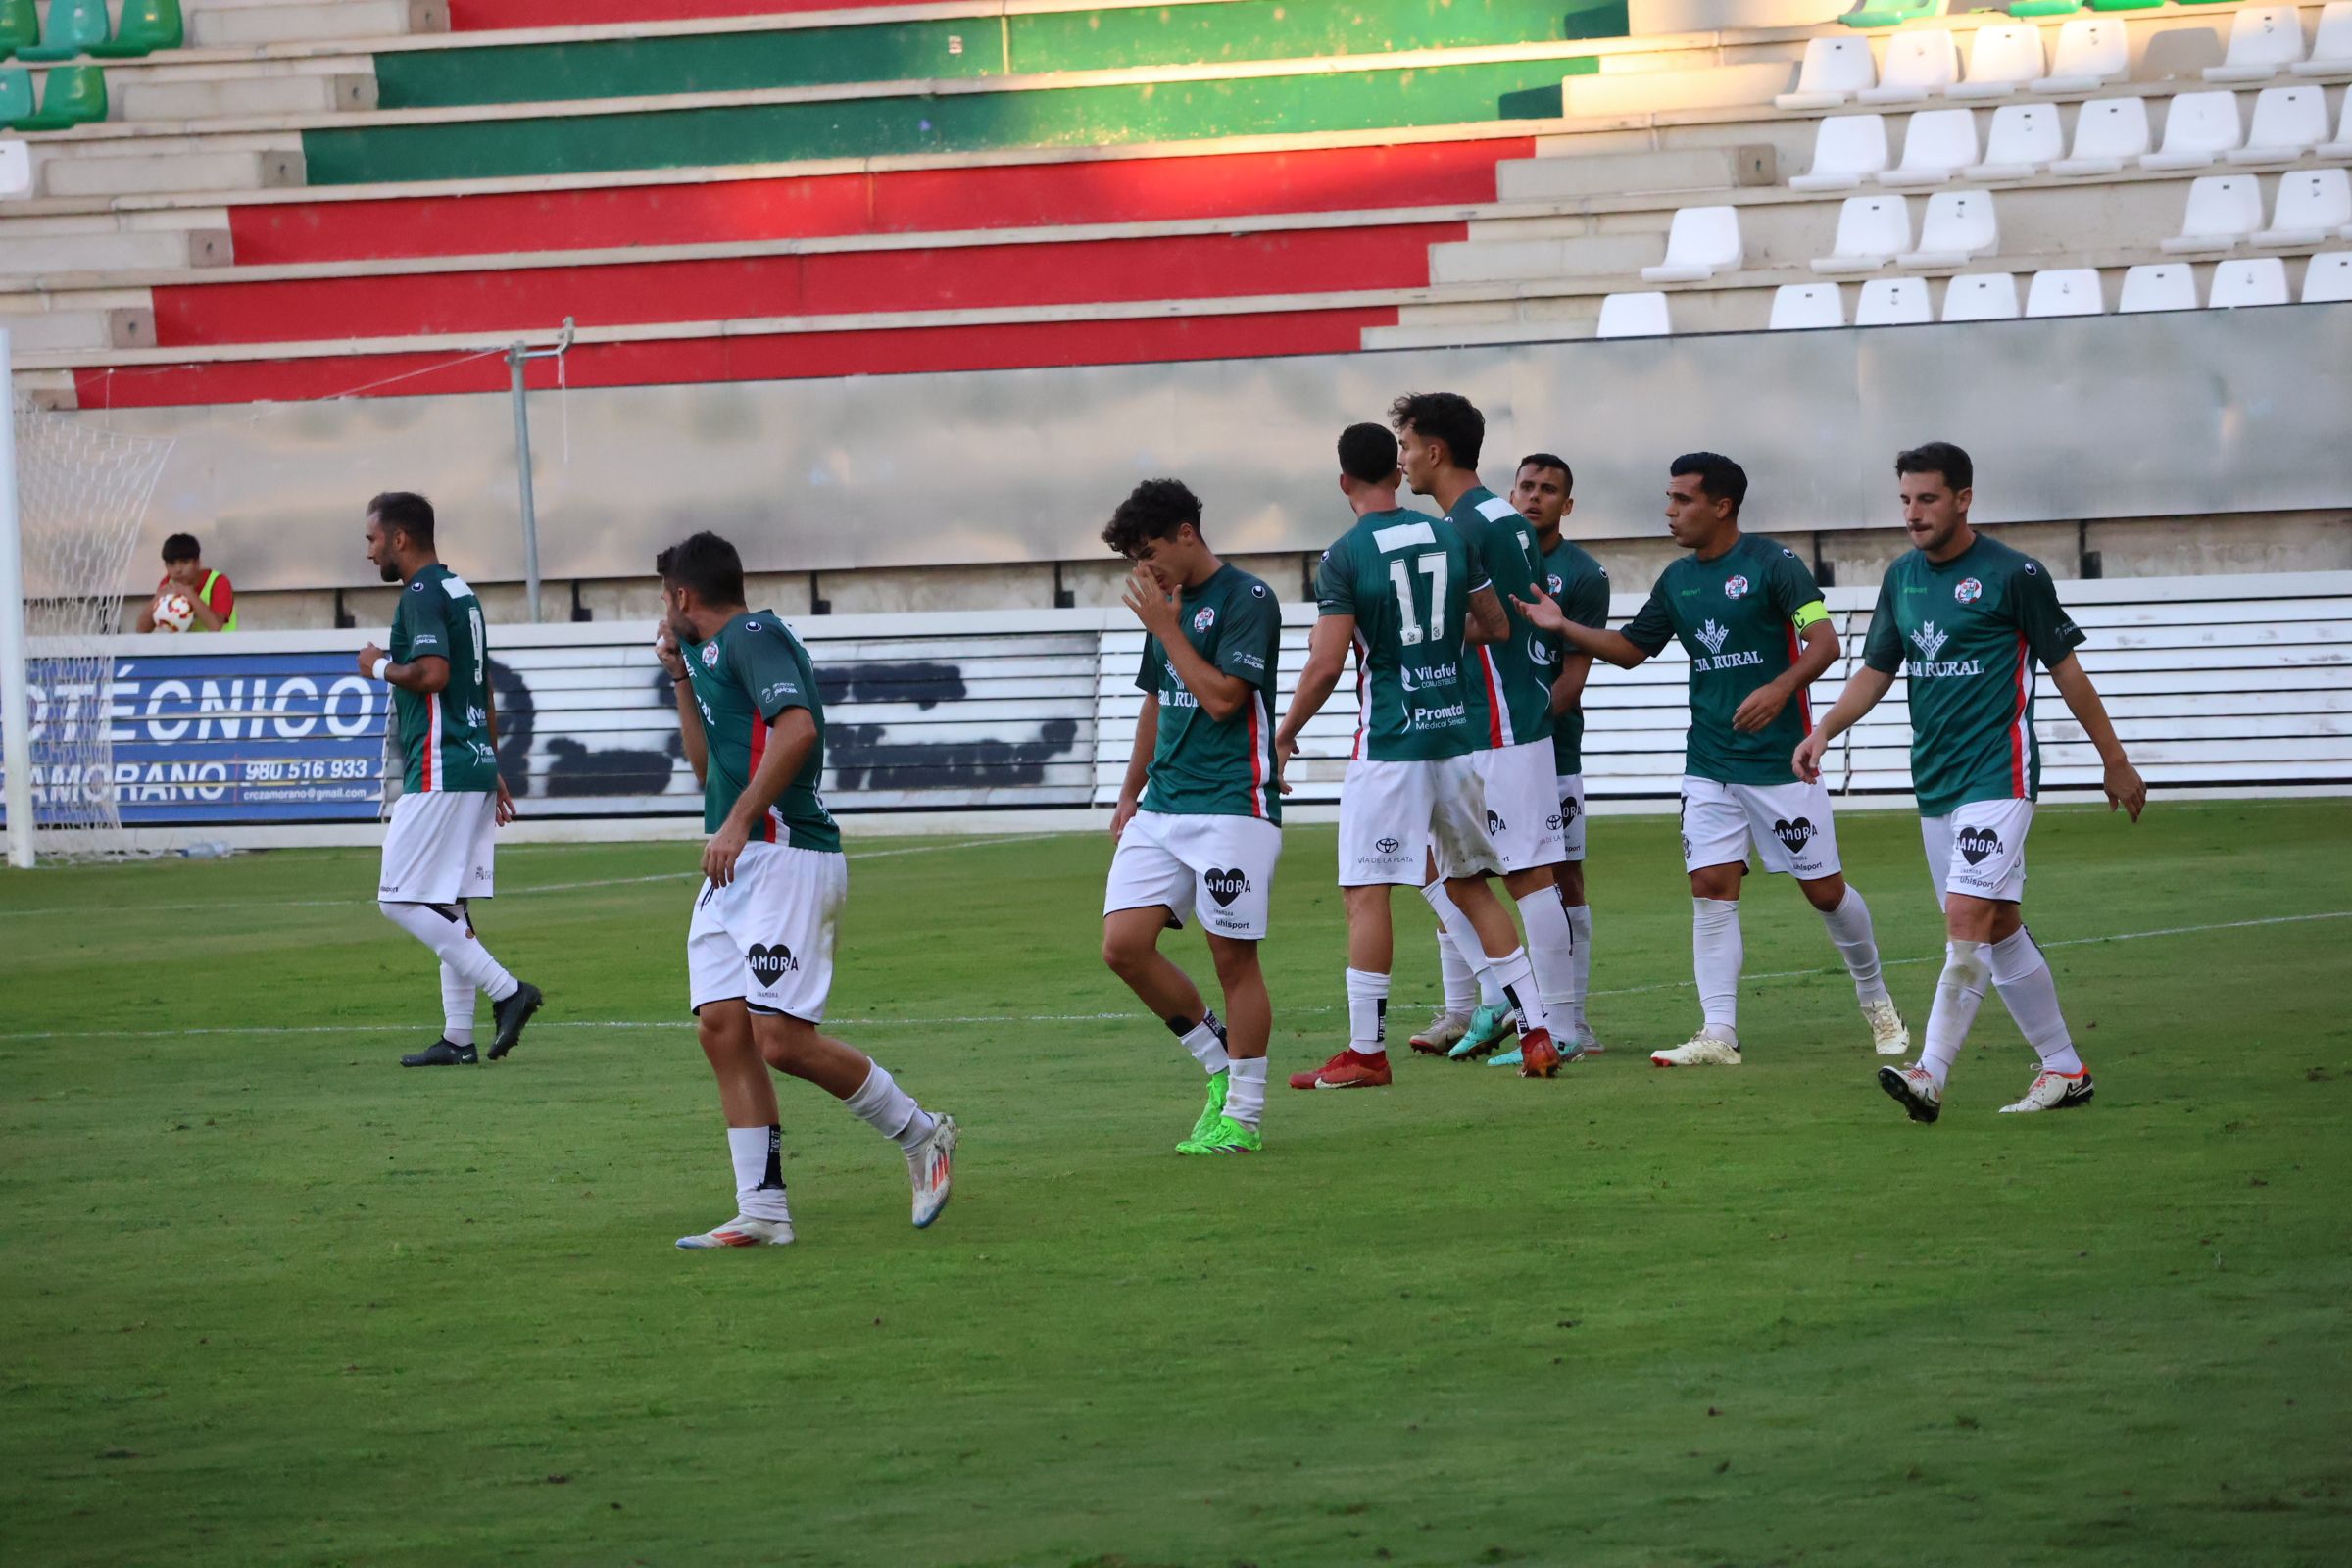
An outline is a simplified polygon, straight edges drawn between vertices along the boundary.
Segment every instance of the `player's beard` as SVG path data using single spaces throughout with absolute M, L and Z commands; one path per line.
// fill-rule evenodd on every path
M 401 574 L 396 564 L 383 564 L 378 567 L 381 581 L 388 583 L 395 583 L 401 581 Z

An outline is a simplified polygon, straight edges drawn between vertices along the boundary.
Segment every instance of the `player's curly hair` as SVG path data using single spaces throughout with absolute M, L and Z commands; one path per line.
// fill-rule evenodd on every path
M 1114 553 L 1131 558 L 1148 541 L 1173 538 L 1184 524 L 1190 524 L 1199 532 L 1202 514 L 1200 501 L 1184 483 L 1171 477 L 1143 480 L 1118 507 L 1100 537 Z
M 1391 423 L 1399 434 L 1411 431 L 1425 440 L 1444 441 L 1454 467 L 1476 469 L 1481 455 L 1486 423 L 1482 413 L 1464 396 L 1450 392 L 1408 393 L 1396 399 L 1390 410 Z

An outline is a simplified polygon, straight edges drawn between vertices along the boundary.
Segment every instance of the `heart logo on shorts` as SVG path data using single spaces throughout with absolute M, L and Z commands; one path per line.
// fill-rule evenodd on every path
M 1498 835 L 1507 830 L 1507 822 L 1497 813 L 1491 809 L 1486 812 L 1487 829 L 1490 836 Z
M 1815 834 L 1817 830 L 1807 817 L 1799 817 L 1793 820 L 1776 819 L 1772 830 L 1792 856 L 1798 853 Z
M 1244 872 L 1239 867 L 1230 869 L 1210 869 L 1203 874 L 1203 883 L 1215 903 L 1221 907 L 1228 906 L 1243 893 L 1249 890 L 1250 885 Z
M 1974 867 L 1989 856 L 2000 851 L 2001 845 L 1996 833 L 1988 828 L 1962 828 L 1956 837 L 1956 843 L 1964 858 Z
M 1571 824 L 1583 813 L 1581 806 L 1573 797 L 1561 803 L 1562 822 Z
M 799 971 L 799 961 L 787 945 L 779 943 L 773 946 L 755 945 L 748 950 L 746 956 L 751 970 L 763 986 L 775 986 L 785 975 Z

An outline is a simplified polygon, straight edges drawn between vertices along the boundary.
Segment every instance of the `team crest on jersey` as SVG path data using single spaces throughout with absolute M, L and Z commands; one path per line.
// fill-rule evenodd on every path
M 1555 597 L 1561 594 L 1564 589 L 1564 582 L 1560 575 L 1553 573 L 1547 575 L 1546 580 L 1548 592 Z
M 700 656 L 707 668 L 715 669 L 719 660 L 719 649 L 715 642 L 703 644 Z
M 1744 575 L 1737 574 L 1725 581 L 1724 590 L 1728 599 L 1737 600 L 1744 596 L 1750 589 L 1750 582 Z
M 1213 607 L 1203 606 L 1193 618 L 1193 628 L 1198 633 L 1205 633 L 1215 624 L 1216 614 Z
M 1983 595 L 1983 583 L 1975 577 L 1969 577 L 1957 584 L 1954 590 L 1955 601 L 1963 605 L 1976 603 Z
M 1710 617 L 1697 632 L 1698 640 L 1704 644 L 1711 655 L 1719 655 L 1730 634 L 1729 629 Z M 1733 579 L 1740 582 L 1743 579 Z
M 1912 634 L 1912 639 L 1925 660 L 1932 662 L 1947 640 L 1947 635 L 1939 630 L 1933 621 L 1927 621 Z

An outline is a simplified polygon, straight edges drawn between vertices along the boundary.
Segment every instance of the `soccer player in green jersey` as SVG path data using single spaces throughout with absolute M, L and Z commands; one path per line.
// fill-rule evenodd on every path
M 2041 1063 L 2026 1094 L 2003 1111 L 2027 1113 L 2084 1105 L 2095 1089 L 2061 1014 L 2052 972 L 2022 919 L 2026 845 L 2038 785 L 2039 754 L 2034 727 L 2034 662 L 2039 662 L 2102 760 L 2106 799 L 2136 822 L 2147 794 L 2074 650 L 2085 640 L 2057 598 L 2049 573 L 2038 562 L 1972 528 L 1973 462 L 1958 446 L 1936 442 L 1898 455 L 1895 465 L 1906 531 L 1913 545 L 1885 574 L 1865 647 L 1863 666 L 1791 760 L 1800 776 L 1816 779 L 1827 748 L 1887 694 L 1898 669 L 1907 670 L 1913 775 L 1930 867 L 1946 921 L 1947 953 L 1917 1063 L 1880 1069 L 1880 1082 L 1916 1122 L 1936 1121 L 1946 1083 L 1990 980 Z
M 1693 902 L 1694 971 L 1703 1010 L 1702 1028 L 1685 1045 L 1651 1053 L 1655 1066 L 1735 1065 L 1741 1061 L 1736 1002 L 1743 954 L 1739 904 L 1751 839 L 1768 872 L 1791 874 L 1822 916 L 1851 977 L 1878 1053 L 1896 1055 L 1908 1049 L 1908 1034 L 1886 990 L 1869 908 L 1842 877 L 1828 790 L 1792 771 L 1788 752 L 1810 727 L 1805 689 L 1838 658 L 1838 641 L 1811 573 L 1791 551 L 1765 537 L 1743 534 L 1739 521 L 1748 482 L 1740 465 L 1715 453 L 1692 453 L 1672 464 L 1666 513 L 1672 537 L 1690 554 L 1669 564 L 1625 631 L 1592 630 L 1569 621 L 1549 596 L 1539 593 L 1530 610 L 1582 652 L 1630 669 L 1679 638 L 1689 654 L 1690 721 L 1682 788 L 1682 840 Z
M 1280 606 L 1266 583 L 1223 562 L 1201 537 L 1201 503 L 1174 478 L 1138 484 L 1102 532 L 1107 546 L 1136 564 L 1124 600 L 1148 633 L 1135 683 L 1145 696 L 1111 830 L 1116 845 L 1104 895 L 1103 960 L 1169 1028 L 1208 1074 L 1207 1102 L 1176 1152 L 1191 1155 L 1259 1152 L 1272 1010 L 1259 961 L 1281 840 L 1271 704 L 1278 673 Z M 1225 1021 L 1207 1008 L 1193 981 L 1156 948 L 1160 931 L 1181 925 L 1188 908 L 1202 927 L 1225 1002 Z
M 1507 636 L 1467 651 L 1462 688 L 1492 854 L 1472 863 L 1440 867 L 1448 876 L 1501 874 L 1526 929 L 1525 953 L 1537 982 L 1528 1007 L 1502 1006 L 1495 975 L 1433 878 L 1430 902 L 1478 976 L 1482 1004 L 1446 1054 L 1454 1060 L 1472 1059 L 1495 1050 L 1518 1024 L 1523 1033 L 1541 1033 L 1571 1061 L 1581 1053 L 1577 1033 L 1554 1034 L 1550 1011 L 1568 1012 L 1575 973 L 1574 937 L 1557 892 L 1554 868 L 1566 860 L 1566 843 L 1553 781 L 1551 689 L 1563 657 L 1561 642 L 1510 607 L 1535 587 L 1543 569 L 1532 529 L 1514 506 L 1484 487 L 1476 470 L 1486 428 L 1481 411 L 1458 394 L 1440 392 L 1401 396 L 1390 410 L 1408 485 L 1443 507 L 1506 607 Z
M 1398 444 L 1378 424 L 1357 424 L 1340 437 L 1341 490 L 1358 520 L 1325 555 L 1316 576 L 1318 612 L 1306 662 L 1276 738 L 1278 763 L 1286 767 L 1298 749 L 1300 734 L 1335 689 L 1352 646 L 1357 663 L 1357 727 L 1341 796 L 1339 873 L 1348 923 L 1348 1046 L 1316 1069 L 1292 1076 L 1291 1087 L 1303 1090 L 1385 1086 L 1393 1081 L 1384 1039 L 1394 942 L 1390 904 L 1393 887 L 1411 884 L 1464 924 L 1465 939 L 1497 972 L 1504 1005 L 1538 1007 L 1535 983 L 1506 913 L 1475 874 L 1445 881 L 1433 866 L 1491 863 L 1493 851 L 1480 810 L 1460 678 L 1466 651 L 1508 634 L 1506 614 L 1464 540 L 1446 521 L 1398 507 Z M 1558 1054 L 1538 1023 L 1525 1036 L 1525 1076 L 1549 1076 Z
M 816 1084 L 904 1151 L 911 1186 L 913 1225 L 927 1228 L 949 1201 L 958 1124 L 922 1108 L 878 1062 L 819 1030 L 828 1000 L 848 873 L 838 829 L 823 805 L 824 717 L 817 678 L 807 649 L 773 612 L 747 610 L 740 556 L 728 540 L 701 531 L 657 557 L 664 610 L 656 655 L 672 680 L 683 753 L 705 789 L 704 881 L 697 895 L 687 941 L 690 1000 L 703 1049 L 716 1078 L 735 1175 L 738 1214 L 710 1232 L 680 1238 L 675 1245 L 688 1250 L 789 1244 L 795 1238 L 781 1170 L 780 1114 L 770 1069 Z
M 402 582 L 388 652 L 370 641 L 357 657 L 361 673 L 388 683 L 405 761 L 403 792 L 392 804 L 379 875 L 378 906 L 386 917 L 438 956 L 445 1024 L 435 1044 L 402 1057 L 403 1066 L 474 1064 L 477 995 L 487 994 L 494 1011 L 491 1060 L 506 1056 L 544 999 L 538 987 L 516 980 L 481 944 L 470 917 L 470 900 L 494 897 L 494 833 L 514 817 L 514 802 L 498 770 L 496 719 L 484 616 L 471 587 L 437 559 L 435 510 L 422 495 L 391 491 L 369 501 L 366 518 L 367 556 L 384 582 Z

